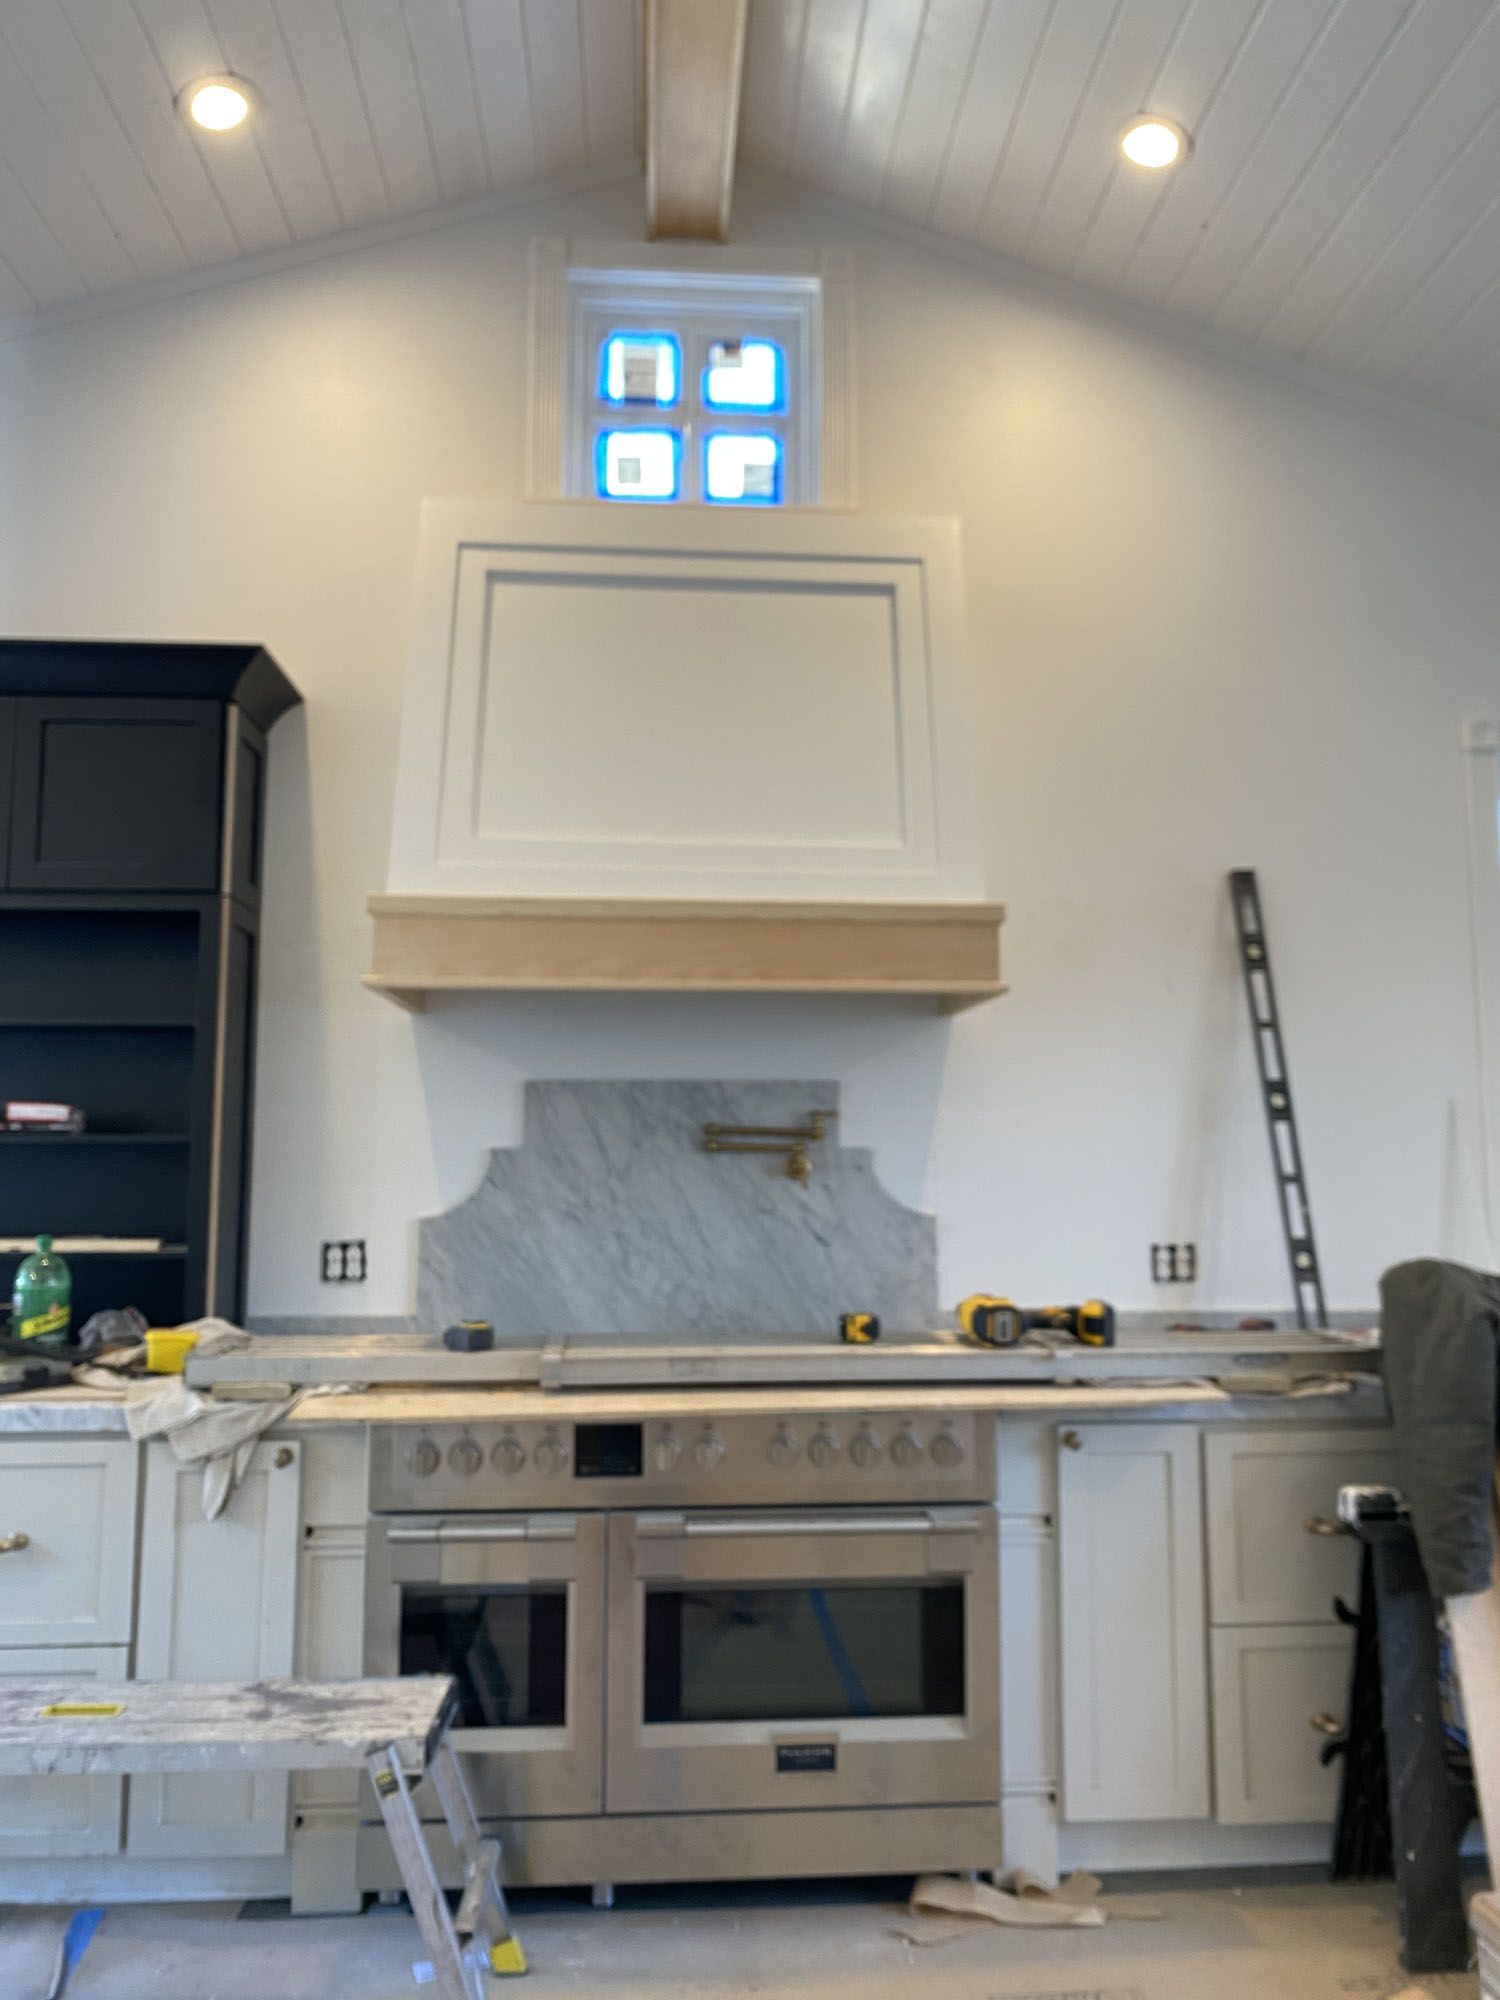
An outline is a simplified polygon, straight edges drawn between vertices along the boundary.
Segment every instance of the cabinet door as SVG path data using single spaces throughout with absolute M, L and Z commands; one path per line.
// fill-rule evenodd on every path
M 118 1776 L 48 1776 L 0 1778 L 0 1858 L 39 1859 L 69 1856 L 99 1857 L 117 1854 L 120 1850 L 123 1782 Z M 0 1650 L 0 1680 L 64 1679 L 120 1681 L 128 1678 L 128 1647 L 19 1648 Z
M 1224 1824 L 1286 1824 L 1300 1822 L 1331 1823 L 1337 1806 L 1339 1764 L 1323 1767 L 1319 1757 L 1329 1738 L 1321 1723 L 1341 1721 L 1347 1711 L 1352 1641 L 1347 1627 L 1327 1626 L 1220 1627 L 1212 1636 L 1216 1817 Z
M 9 884 L 15 890 L 211 891 L 218 887 L 223 717 L 221 706 L 210 701 L 16 698 L 14 705 L 14 749 Z
M 191 1681 L 244 1681 L 292 1674 L 300 1500 L 301 1448 L 296 1444 L 261 1442 L 221 1517 L 211 1522 L 202 1518 L 202 1468 L 180 1466 L 165 1444 L 147 1448 L 141 1585 L 136 1654 L 137 1678 Z M 134 1778 L 130 1788 L 127 1846 L 133 1856 L 159 1857 L 276 1855 L 284 1851 L 287 1837 L 288 1777 L 279 1773 L 213 1773 Z
M 1185 1820 L 1209 1815 L 1206 1641 L 1198 1431 L 1187 1425 L 1064 1425 L 1058 1433 L 1058 1495 L 1063 1817 L 1073 1821 Z
M 0 1537 L 26 1539 L 0 1554 L 0 1646 L 95 1646 L 129 1642 L 136 1534 L 138 1447 L 125 1438 L 86 1436 L 73 1439 L 15 1437 L 0 1441 Z
M 11 815 L 14 726 L 14 699 L 0 697 L 0 888 L 7 886 Z
M 1309 1533 L 1307 1522 L 1335 1520 L 1339 1486 L 1346 1484 L 1389 1484 L 1394 1475 L 1394 1449 L 1389 1433 L 1352 1430 L 1241 1431 L 1213 1430 L 1205 1434 L 1211 1621 L 1216 1625 L 1328 1624 L 1336 1595 L 1353 1603 L 1358 1587 L 1359 1544 L 1351 1537 Z

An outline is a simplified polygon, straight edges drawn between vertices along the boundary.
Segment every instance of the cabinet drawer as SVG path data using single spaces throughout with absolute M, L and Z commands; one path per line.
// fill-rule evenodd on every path
M 0 1857 L 39 1859 L 70 1856 L 99 1857 L 117 1854 L 121 1848 L 123 1779 L 113 1776 L 39 1776 L 0 1778 Z M 128 1678 L 128 1647 L 20 1648 L 0 1651 L 0 1680 L 64 1679 L 121 1681 Z
M 1330 1718 L 1341 1723 L 1347 1709 L 1353 1634 L 1337 1624 L 1320 1627 L 1297 1626 L 1220 1628 L 1212 1636 L 1216 1818 L 1225 1825 L 1331 1822 L 1337 1805 L 1339 1763 L 1324 1767 L 1319 1756 L 1330 1738 L 1316 1723 Z
M 0 1553 L 0 1647 L 127 1644 L 131 1627 L 138 1449 L 127 1439 L 90 1437 L 71 1440 L 17 1438 L 0 1443 L 0 1538 L 26 1536 L 25 1545 Z
M 1330 1620 L 1336 1594 L 1351 1601 L 1357 1589 L 1359 1548 L 1353 1538 L 1320 1536 L 1307 1532 L 1308 1519 L 1336 1519 L 1338 1488 L 1348 1483 L 1387 1483 L 1394 1477 L 1394 1447 L 1387 1432 L 1323 1431 L 1306 1432 L 1208 1431 L 1205 1446 L 1211 1621 L 1216 1625 L 1324 1624 Z
M 13 790 L 9 871 L 10 887 L 20 890 L 214 891 L 218 884 L 224 725 L 220 706 L 212 701 L 18 698 L 14 705 Z

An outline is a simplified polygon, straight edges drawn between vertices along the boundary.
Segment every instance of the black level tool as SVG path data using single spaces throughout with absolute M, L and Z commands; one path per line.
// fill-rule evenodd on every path
M 987 1295 L 973 1295 L 961 1302 L 956 1311 L 962 1330 L 985 1345 L 1014 1346 L 1028 1331 L 1049 1331 L 1061 1333 L 1088 1345 L 1102 1347 L 1115 1345 L 1115 1308 L 1101 1300 L 1088 1300 L 1078 1304 L 1024 1309 L 1008 1299 Z
M 1326 1307 L 1279 1016 L 1257 880 L 1254 870 L 1235 870 L 1228 877 L 1251 1022 L 1299 1327 L 1327 1325 Z

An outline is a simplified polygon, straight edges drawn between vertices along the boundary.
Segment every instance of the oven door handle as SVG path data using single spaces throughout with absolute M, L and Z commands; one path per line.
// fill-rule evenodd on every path
M 964 1575 L 975 1569 L 981 1532 L 981 1516 L 968 1510 L 946 1509 L 942 1511 L 852 1515 L 848 1513 L 704 1517 L 674 1513 L 648 1514 L 635 1517 L 635 1571 L 638 1578 L 680 1576 L 688 1564 L 685 1543 L 751 1544 L 784 1541 L 834 1540 L 844 1545 L 848 1552 L 828 1561 L 837 1575 L 860 1575 L 859 1544 L 874 1545 L 891 1536 L 925 1543 L 925 1553 L 902 1558 L 899 1568 L 904 1573 Z M 769 1556 L 756 1559 L 755 1575 L 762 1575 Z
M 392 1523 L 384 1531 L 389 1544 L 403 1546 L 442 1546 L 576 1540 L 578 1524 L 574 1516 L 534 1516 L 502 1521 L 475 1521 L 447 1520 L 437 1523 L 406 1524 Z
M 951 1526 L 967 1532 L 975 1525 L 972 1517 L 948 1522 L 924 1513 L 857 1518 L 836 1514 L 823 1516 L 769 1517 L 762 1519 L 668 1517 L 674 1525 L 655 1530 L 642 1521 L 642 1532 L 677 1533 L 692 1539 L 731 1539 L 769 1536 L 802 1537 L 833 1535 L 854 1537 L 889 1534 L 934 1534 Z

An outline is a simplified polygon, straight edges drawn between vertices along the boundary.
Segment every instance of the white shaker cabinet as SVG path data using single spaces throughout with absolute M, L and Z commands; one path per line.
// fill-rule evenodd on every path
M 1353 1429 L 1207 1430 L 1204 1435 L 1209 1543 L 1211 1619 L 1215 1626 L 1331 1623 L 1335 1595 L 1353 1604 L 1358 1586 L 1360 1544 L 1350 1536 L 1308 1530 L 1336 1525 L 1338 1492 L 1346 1484 L 1391 1484 L 1395 1474 L 1393 1442 L 1388 1432 Z
M 137 1447 L 125 1438 L 90 1436 L 57 1439 L 21 1436 L 0 1441 L 0 1648 L 123 1645 L 130 1640 L 136 1527 Z
M 1347 1710 L 1353 1635 L 1342 1625 L 1221 1627 L 1212 1632 L 1216 1818 L 1224 1825 L 1329 1823 L 1336 1814 L 1340 1764 L 1322 1764 L 1321 1754 Z
M 284 1676 L 293 1674 L 302 1460 L 301 1444 L 263 1441 L 255 1447 L 247 1470 L 219 1519 L 202 1518 L 202 1468 L 180 1466 L 164 1443 L 147 1447 L 136 1659 L 137 1678 L 209 1681 Z M 208 1858 L 282 1854 L 288 1839 L 288 1778 L 283 1774 L 214 1774 L 132 1778 L 129 1791 L 127 1852 L 141 1858 Z
M 1209 1744 L 1201 1477 L 1198 1430 L 1188 1425 L 1099 1423 L 1059 1426 L 1057 1450 L 1063 1818 L 1069 1821 L 1177 1821 L 1206 1818 L 1210 1810 Z
M 1348 1484 L 1390 1484 L 1395 1476 L 1393 1439 L 1384 1429 L 1287 1427 L 1280 1430 L 1216 1428 L 1204 1434 L 1215 1759 L 1215 1816 L 1222 1825 L 1328 1823 L 1337 1809 L 1338 1766 L 1323 1766 L 1320 1754 L 1347 1714 L 1353 1633 L 1334 1618 L 1334 1599 L 1358 1602 L 1359 1542 L 1335 1531 L 1339 1487 Z

